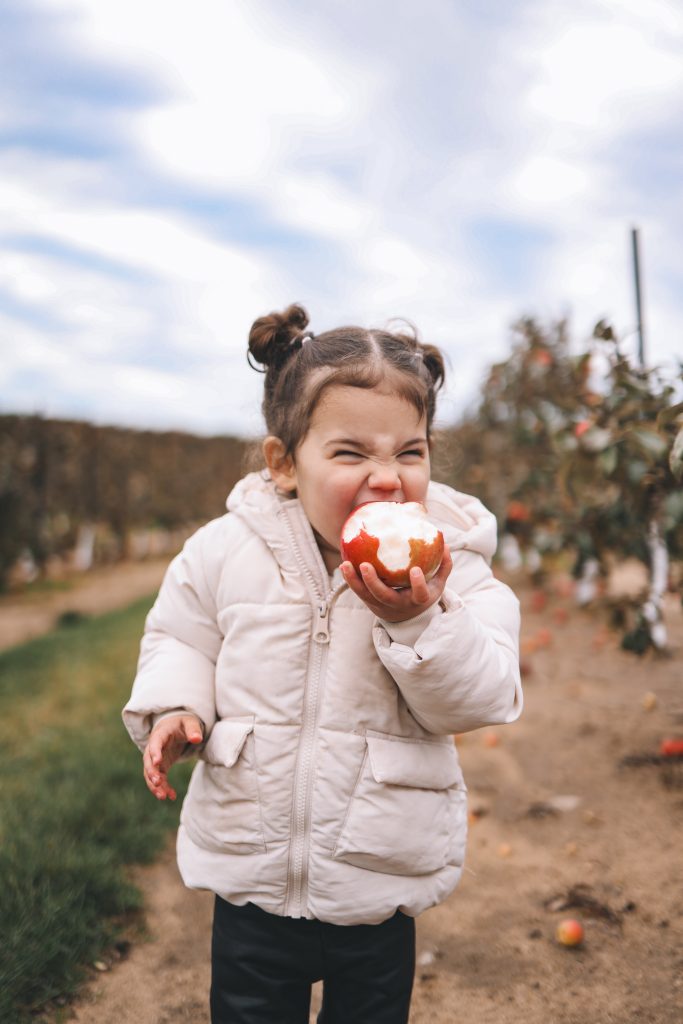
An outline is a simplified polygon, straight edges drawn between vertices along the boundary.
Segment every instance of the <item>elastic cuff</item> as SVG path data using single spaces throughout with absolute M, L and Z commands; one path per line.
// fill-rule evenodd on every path
M 192 714 L 197 717 L 194 713 L 189 711 L 185 708 L 177 708 L 151 715 L 151 729 L 154 729 L 157 724 L 166 718 L 182 715 Z M 202 723 L 202 730 L 204 733 L 204 728 Z
M 432 620 L 443 612 L 439 602 L 436 602 L 423 612 L 413 618 L 397 622 L 387 622 L 382 619 L 377 619 L 389 635 L 392 641 L 410 647 L 414 647 L 415 643 Z

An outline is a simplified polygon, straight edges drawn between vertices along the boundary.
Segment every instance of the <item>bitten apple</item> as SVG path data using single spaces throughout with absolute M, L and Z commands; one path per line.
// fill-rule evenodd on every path
M 373 565 L 380 579 L 389 586 L 397 589 L 410 586 L 410 568 L 420 567 L 428 581 L 437 572 L 443 558 L 444 540 L 442 532 L 428 520 L 426 507 L 421 502 L 393 502 L 376 501 L 362 504 L 350 515 L 343 527 L 340 545 L 342 558 L 351 562 L 357 570 L 364 561 Z

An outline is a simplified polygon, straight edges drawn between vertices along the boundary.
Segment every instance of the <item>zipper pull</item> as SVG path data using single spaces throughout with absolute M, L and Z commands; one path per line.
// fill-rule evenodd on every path
M 318 607 L 318 619 L 316 623 L 314 638 L 317 643 L 324 644 L 328 644 L 330 640 L 329 627 L 329 606 L 327 601 L 323 601 Z

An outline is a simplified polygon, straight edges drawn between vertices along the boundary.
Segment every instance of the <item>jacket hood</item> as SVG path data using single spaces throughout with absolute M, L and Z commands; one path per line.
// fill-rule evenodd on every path
M 497 522 L 495 517 L 478 498 L 456 490 L 442 483 L 431 481 L 429 485 L 426 502 L 430 519 L 443 531 L 445 541 L 453 549 L 463 549 L 481 554 L 489 564 L 497 547 Z
M 462 549 L 479 553 L 490 563 L 497 544 L 497 526 L 495 517 L 477 498 L 455 490 L 446 484 L 430 481 L 426 503 L 430 519 L 443 531 L 445 541 L 453 550 Z M 281 513 L 286 507 L 301 509 L 298 499 L 280 495 L 266 471 L 249 473 L 237 483 L 229 495 L 226 504 L 227 510 L 241 518 L 272 547 L 281 549 L 289 544 Z

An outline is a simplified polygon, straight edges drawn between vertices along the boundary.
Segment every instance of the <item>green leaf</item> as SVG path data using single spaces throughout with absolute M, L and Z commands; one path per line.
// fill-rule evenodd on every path
M 669 456 L 669 464 L 672 473 L 677 481 L 683 480 L 683 427 L 681 427 L 676 436 Z
M 580 445 L 584 450 L 593 453 L 603 452 L 608 446 L 612 440 L 611 432 L 601 427 L 592 426 L 580 437 Z
M 674 405 L 668 407 L 660 411 L 657 418 L 657 426 L 660 428 L 664 428 L 676 422 L 679 416 L 683 415 L 683 401 Z
M 627 463 L 626 474 L 630 483 L 636 485 L 641 482 L 648 470 L 647 464 L 640 460 L 632 460 Z
M 616 445 L 605 450 L 599 454 L 598 458 L 600 466 L 606 476 L 610 476 L 616 468 L 618 460 L 618 451 Z
M 595 325 L 593 334 L 596 339 L 611 341 L 617 341 L 612 327 L 606 320 L 602 319 Z
M 668 445 L 665 439 L 657 433 L 653 431 L 641 428 L 637 428 L 630 431 L 630 436 L 638 445 L 644 453 L 656 459 L 663 457 L 668 452 Z

